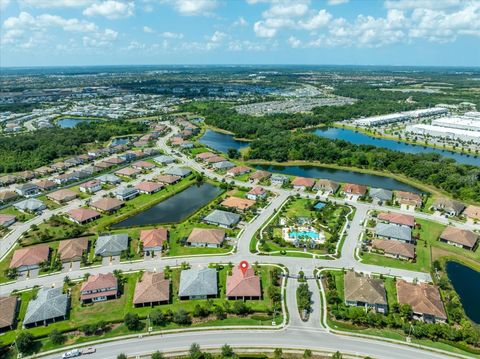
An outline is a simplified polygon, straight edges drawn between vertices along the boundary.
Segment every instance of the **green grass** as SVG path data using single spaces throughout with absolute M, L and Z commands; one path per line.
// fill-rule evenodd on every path
M 12 206 L 10 206 L 0 210 L 1 215 L 2 214 L 7 214 L 14 215 L 16 216 L 18 221 L 25 222 L 35 217 L 35 215 L 30 213 L 25 213 L 20 211 L 16 209 Z
M 4 273 L 8 269 L 15 250 L 19 248 L 19 244 L 15 244 L 11 251 L 0 261 L 0 283 L 4 283 L 12 280 L 6 277 Z
M 392 278 L 385 278 L 384 282 L 387 298 L 388 307 L 391 308 L 397 301 L 397 297 L 396 284 L 394 279 Z

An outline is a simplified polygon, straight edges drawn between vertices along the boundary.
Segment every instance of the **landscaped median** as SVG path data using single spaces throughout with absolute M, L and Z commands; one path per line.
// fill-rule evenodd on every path
M 85 299 L 85 282 L 72 282 L 67 280 L 64 285 L 64 292 L 70 294 L 70 309 L 66 319 L 40 326 L 22 330 L 22 323 L 26 315 L 28 306 L 38 293 L 38 288 L 18 293 L 20 300 L 19 316 L 15 329 L 0 336 L 1 347 L 7 358 L 16 354 L 14 349 L 7 349 L 21 333 L 33 334 L 34 341 L 31 347 L 33 351 L 44 351 L 99 340 L 107 340 L 126 335 L 133 335 L 180 330 L 192 330 L 196 328 L 223 327 L 240 327 L 270 328 L 285 324 L 284 305 L 281 300 L 286 281 L 280 275 L 286 270 L 279 266 L 252 264 L 249 274 L 259 277 L 260 298 L 239 298 L 240 293 L 227 283 L 227 277 L 234 279 L 238 264 L 211 264 L 208 270 L 216 274 L 217 287 L 216 294 L 196 298 L 196 295 L 189 292 L 189 299 L 180 296 L 185 295 L 185 282 L 190 284 L 187 274 L 198 269 L 190 269 L 186 263 L 177 268 L 164 268 L 163 277 L 170 282 L 169 288 L 170 298 L 166 304 L 138 306 L 139 291 L 138 287 L 146 277 L 144 272 L 127 273 L 115 272 L 114 276 L 118 282 L 119 295 L 105 301 L 82 304 Z

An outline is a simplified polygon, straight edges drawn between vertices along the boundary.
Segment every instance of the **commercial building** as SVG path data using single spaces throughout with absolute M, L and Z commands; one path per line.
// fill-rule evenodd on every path
M 467 118 L 459 117 L 446 117 L 432 120 L 432 125 L 437 126 L 467 130 L 472 131 L 480 131 L 480 121 Z
M 469 142 L 480 143 L 480 131 L 472 131 L 460 129 L 443 127 L 438 126 L 417 124 L 415 125 L 407 126 L 405 130 L 407 132 L 419 135 L 426 136 L 438 137 L 446 139 L 453 140 Z
M 436 108 L 423 109 L 390 114 L 370 117 L 359 119 L 354 121 L 354 125 L 367 126 L 376 126 L 391 123 L 400 122 L 423 118 L 428 117 L 446 115 L 449 111 L 445 108 L 440 108 L 436 107 Z

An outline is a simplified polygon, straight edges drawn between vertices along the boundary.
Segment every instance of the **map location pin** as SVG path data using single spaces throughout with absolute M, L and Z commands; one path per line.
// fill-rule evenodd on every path
M 246 272 L 249 267 L 249 263 L 245 260 L 240 262 L 239 266 L 243 274 L 244 276 Z

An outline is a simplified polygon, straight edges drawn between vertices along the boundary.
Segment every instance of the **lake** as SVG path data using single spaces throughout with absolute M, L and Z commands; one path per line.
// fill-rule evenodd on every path
M 360 132 L 355 132 L 354 130 L 331 127 L 326 127 L 324 128 L 320 128 L 313 131 L 316 135 L 327 138 L 344 140 L 359 145 L 369 145 L 407 153 L 436 153 L 442 156 L 454 159 L 460 163 L 480 166 L 480 158 L 476 157 L 463 155 L 454 152 L 433 148 L 410 144 L 402 142 L 398 142 L 394 140 L 378 138 L 373 137 Z
M 271 172 L 280 173 L 288 175 L 315 178 L 329 179 L 334 181 L 352 183 L 393 190 L 399 190 L 419 193 L 423 192 L 415 187 L 392 178 L 371 174 L 366 174 L 352 171 L 304 165 L 298 166 L 283 166 L 261 165 L 256 165 L 255 168 L 265 170 Z
M 186 218 L 199 209 L 206 205 L 221 193 L 221 188 L 208 183 L 204 183 L 200 185 L 193 185 L 181 192 L 176 194 L 148 209 L 113 225 L 110 227 L 116 229 L 137 226 L 141 226 L 179 222 Z
M 248 146 L 250 144 L 247 142 L 235 140 L 233 136 L 226 134 L 207 129 L 205 133 L 199 140 L 200 143 L 213 149 L 224 153 L 228 153 L 228 149 L 233 148 L 239 150 Z
M 64 128 L 72 128 L 76 127 L 79 123 L 92 122 L 92 120 L 87 120 L 75 118 L 64 118 L 62 119 L 57 121 L 56 123 L 59 127 Z
M 446 264 L 446 268 L 447 274 L 455 290 L 458 294 L 466 314 L 471 320 L 480 325 L 480 306 L 478 303 L 478 299 L 480 296 L 480 273 L 466 266 L 454 261 L 448 261 Z

